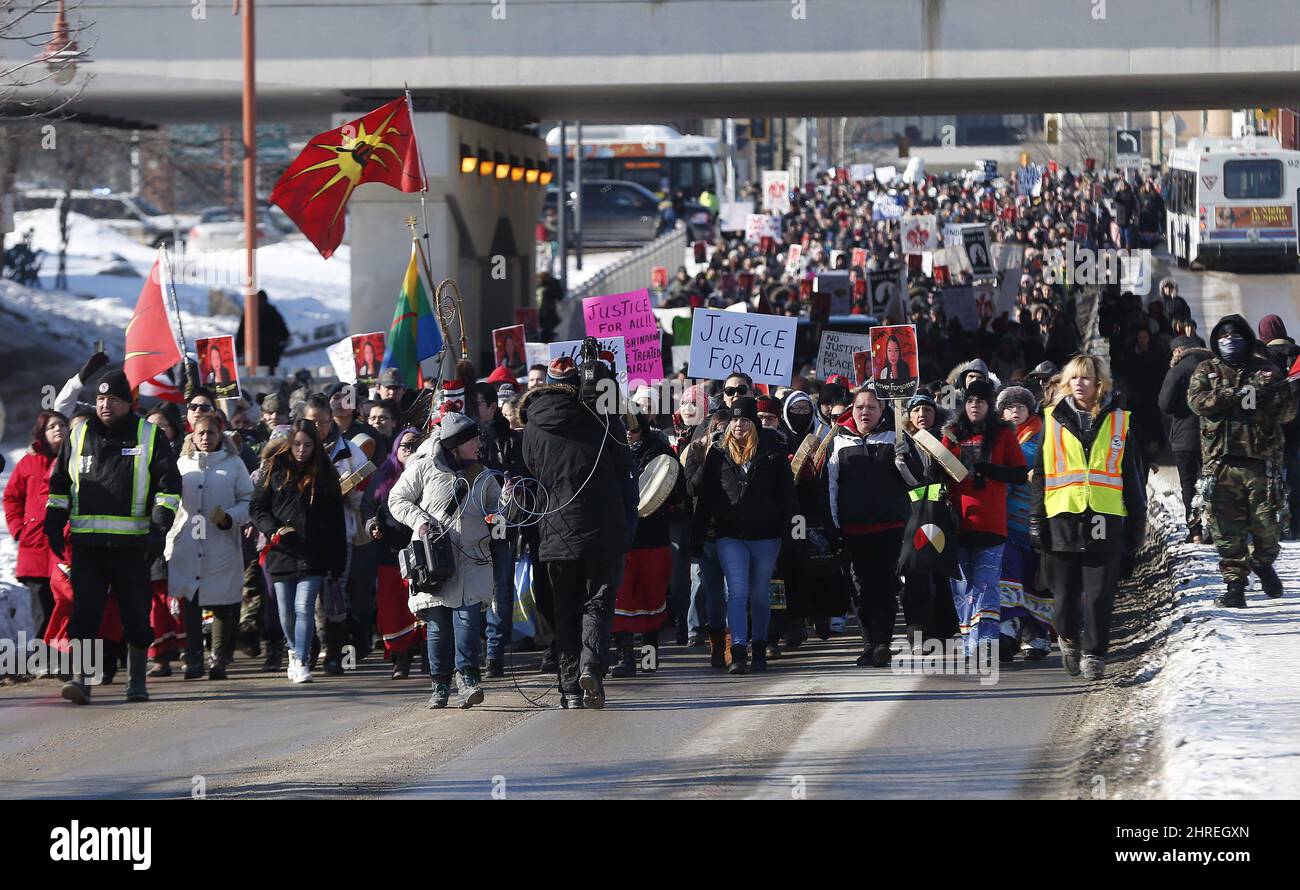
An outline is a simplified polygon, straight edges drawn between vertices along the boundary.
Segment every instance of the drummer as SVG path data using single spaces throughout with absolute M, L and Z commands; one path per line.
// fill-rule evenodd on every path
M 669 525 L 675 516 L 683 511 L 686 499 L 685 477 L 665 435 L 649 426 L 643 413 L 626 415 L 627 437 L 641 481 L 640 513 L 632 543 L 626 555 L 622 582 L 617 593 L 612 627 L 613 637 L 619 660 L 610 673 L 613 678 L 635 677 L 639 664 L 651 673 L 657 669 L 659 636 L 668 619 L 667 593 L 672 571 Z M 639 651 L 634 646 L 636 634 L 641 636 L 642 645 Z

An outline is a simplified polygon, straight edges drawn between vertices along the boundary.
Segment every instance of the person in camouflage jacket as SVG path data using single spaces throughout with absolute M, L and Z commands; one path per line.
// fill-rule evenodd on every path
M 1270 597 L 1282 595 L 1282 585 L 1271 565 L 1279 554 L 1281 530 L 1278 520 L 1278 502 L 1273 483 L 1284 461 L 1283 425 L 1296 416 L 1296 402 L 1283 370 L 1256 353 L 1256 339 L 1250 325 L 1239 315 L 1227 315 L 1214 326 L 1209 341 L 1215 356 L 1198 364 L 1188 384 L 1188 406 L 1200 419 L 1200 438 L 1210 526 L 1228 591 L 1216 600 L 1217 605 L 1233 608 L 1245 607 L 1245 589 L 1252 569 Z

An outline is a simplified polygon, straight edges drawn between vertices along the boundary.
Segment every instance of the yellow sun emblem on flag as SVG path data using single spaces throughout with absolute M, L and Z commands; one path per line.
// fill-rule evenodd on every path
M 351 134 L 352 124 L 342 127 L 343 140 L 341 145 L 318 144 L 314 146 L 334 153 L 334 157 L 308 167 L 296 174 L 294 178 L 318 170 L 336 168 L 334 175 L 309 198 L 309 203 L 340 181 L 347 181 L 347 187 L 330 222 L 335 222 L 365 172 L 366 165 L 372 161 L 387 169 L 388 165 L 380 152 L 387 151 L 400 161 L 400 157 L 395 149 L 384 141 L 390 135 L 404 135 L 389 124 L 396 113 L 394 109 L 373 133 L 367 133 L 364 121 L 357 122 L 355 134 Z

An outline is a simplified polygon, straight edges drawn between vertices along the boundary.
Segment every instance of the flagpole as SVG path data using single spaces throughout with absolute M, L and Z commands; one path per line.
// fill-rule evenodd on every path
M 168 248 L 164 245 L 160 245 L 159 249 L 163 266 L 166 271 L 167 287 L 176 319 L 177 330 L 180 338 L 181 360 L 185 385 L 185 394 L 192 393 L 194 386 L 189 363 L 187 359 L 188 345 L 183 329 L 183 323 L 177 295 L 174 284 L 174 276 Z
M 419 194 L 423 227 L 423 237 L 426 242 L 430 240 L 427 206 L 428 181 L 422 153 L 415 132 L 415 115 L 412 96 L 408 83 L 404 82 L 404 94 L 408 110 L 408 116 L 411 126 L 411 138 L 416 148 L 417 158 L 420 170 L 421 186 Z M 408 220 L 412 230 L 412 237 L 418 249 L 425 272 L 428 300 L 434 301 L 434 292 L 432 287 L 433 277 L 427 253 L 419 242 L 412 221 Z M 444 348 L 438 359 L 438 381 L 441 382 L 444 361 L 450 341 L 444 329 Z M 436 319 L 439 315 L 436 302 L 432 302 L 431 307 Z M 438 323 L 441 329 L 442 325 L 439 317 Z
M 426 301 L 442 335 L 443 348 L 437 354 L 437 369 L 435 379 L 435 388 L 441 384 L 444 357 L 451 341 L 439 315 L 436 304 L 432 300 L 433 293 L 428 261 L 416 230 L 416 218 L 408 215 L 406 222 L 411 232 L 413 246 L 419 256 L 425 272 L 425 285 L 424 289 Z M 417 314 L 417 329 L 418 327 L 418 312 Z

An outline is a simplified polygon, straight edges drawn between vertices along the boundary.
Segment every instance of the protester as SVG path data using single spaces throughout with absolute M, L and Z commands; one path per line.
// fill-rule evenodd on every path
M 1100 358 L 1083 354 L 1071 360 L 1061 371 L 1062 389 L 1055 403 L 1044 411 L 1043 446 L 1038 453 L 1031 482 L 1033 501 L 1029 532 L 1044 561 L 1046 582 L 1055 599 L 1054 615 L 1064 669 L 1072 676 L 1082 675 L 1089 680 L 1102 679 L 1109 644 L 1114 598 L 1127 559 L 1131 560 L 1145 534 L 1145 482 L 1138 455 L 1134 453 L 1130 414 L 1115 405 L 1108 371 Z
M 289 650 L 288 680 L 296 684 L 311 682 L 311 654 L 315 623 L 316 602 L 327 576 L 339 579 L 346 570 L 347 556 L 344 502 L 337 476 L 319 436 L 315 420 L 305 419 L 293 422 L 289 438 L 272 444 L 250 503 L 250 518 L 268 540 L 264 553 L 265 565 L 272 579 L 281 623 Z
M 420 614 L 425 623 L 429 666 L 434 686 L 428 707 L 438 709 L 448 706 L 453 660 L 459 705 L 464 710 L 485 700 L 479 677 L 479 644 L 484 605 L 493 601 L 492 525 L 486 519 L 497 511 L 502 492 L 494 476 L 477 461 L 481 446 L 479 425 L 462 413 L 450 412 L 442 417 L 437 435 L 424 441 L 388 494 L 388 505 L 393 517 L 424 539 L 446 535 L 456 553 L 456 571 L 436 592 L 423 597 Z
M 15 466 L 4 489 L 3 502 L 7 528 L 17 544 L 18 552 L 14 573 L 29 594 L 24 620 L 14 622 L 21 629 L 26 629 L 33 639 L 43 635 L 54 609 L 54 598 L 51 586 L 51 553 L 45 534 L 45 524 L 51 469 L 67 437 L 69 428 L 67 417 L 58 412 L 45 410 L 38 414 L 31 433 L 27 450 Z M 9 601 L 18 602 L 12 593 Z
M 409 427 L 398 432 L 394 438 L 395 445 L 389 457 L 376 473 L 365 496 L 374 500 L 376 514 L 367 524 L 367 531 L 377 543 L 377 573 L 376 612 L 377 628 L 385 650 L 393 665 L 392 679 L 407 679 L 414 656 L 424 641 L 424 634 L 418 620 L 408 608 L 408 588 L 399 571 L 397 554 L 410 543 L 410 530 L 394 517 L 388 504 L 388 495 L 423 440 L 418 429 Z
M 207 673 L 210 680 L 224 680 L 235 648 L 244 571 L 242 528 L 249 520 L 253 483 L 233 443 L 222 434 L 222 424 L 214 414 L 200 417 L 183 445 L 177 466 L 182 482 L 180 506 L 167 539 L 168 595 L 181 599 L 185 630 L 186 679 L 196 678 L 190 668 L 198 667 L 197 677 L 202 675 L 203 641 L 203 610 L 213 611 L 212 654 Z
M 1202 511 L 1194 506 L 1197 484 L 1202 475 L 1200 420 L 1188 404 L 1188 386 L 1195 368 L 1214 355 L 1211 351 L 1200 346 L 1191 337 L 1181 336 L 1171 340 L 1170 368 L 1165 375 L 1158 397 L 1158 405 L 1168 422 L 1167 438 L 1178 474 L 1186 524 L 1188 531 L 1184 542 L 1200 544 L 1205 542 L 1206 536 L 1201 519 Z

